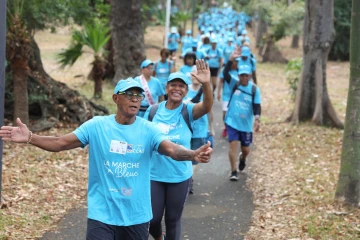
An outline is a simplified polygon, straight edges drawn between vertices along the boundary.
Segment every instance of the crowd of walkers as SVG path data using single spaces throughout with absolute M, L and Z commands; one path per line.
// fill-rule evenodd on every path
M 27 126 L 17 119 L 17 127 L 7 126 L 1 127 L 0 136 L 5 141 L 30 144 L 48 151 L 56 152 L 89 145 L 88 210 L 88 217 L 86 239 L 90 240 L 139 239 L 148 240 L 149 234 L 156 240 L 181 240 L 181 218 L 188 194 L 193 192 L 193 176 L 199 163 L 208 163 L 213 152 L 214 130 L 212 107 L 215 94 L 222 105 L 224 126 L 221 136 L 229 140 L 229 180 L 237 181 L 239 172 L 245 169 L 247 157 L 250 151 L 253 130 L 258 131 L 260 126 L 261 104 L 260 91 L 256 84 L 256 60 L 250 49 L 250 39 L 247 34 L 246 24 L 251 19 L 243 13 L 236 12 L 229 8 L 221 9 L 213 8 L 208 12 L 200 14 L 198 21 L 199 33 L 195 38 L 189 29 L 181 39 L 176 28 L 172 27 L 168 37 L 167 48 L 160 50 L 160 59 L 156 61 L 146 59 L 140 64 L 141 76 L 120 80 L 115 87 L 112 99 L 118 108 L 116 114 L 96 117 L 86 122 L 72 132 L 59 137 L 43 136 L 31 132 Z M 177 54 L 184 62 L 177 71 Z M 165 230 L 161 227 L 164 216 Z

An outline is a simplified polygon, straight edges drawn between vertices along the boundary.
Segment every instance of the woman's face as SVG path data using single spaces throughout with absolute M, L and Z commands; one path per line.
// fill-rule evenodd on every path
M 169 56 L 166 52 L 163 52 L 161 55 L 161 60 L 163 60 L 163 61 L 167 59 Z
M 168 96 L 168 101 L 176 103 L 181 102 L 186 95 L 188 91 L 188 86 L 185 82 L 180 79 L 175 79 L 175 80 L 168 82 L 167 86 L 166 87 L 166 92 Z

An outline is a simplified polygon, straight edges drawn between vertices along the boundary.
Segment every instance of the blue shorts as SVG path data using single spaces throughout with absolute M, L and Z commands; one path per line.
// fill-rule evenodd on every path
M 202 146 L 203 145 L 207 142 L 207 139 L 205 138 L 192 138 L 191 141 L 191 150 L 195 150 Z M 192 160 L 192 165 L 197 165 L 198 163 L 199 162 L 193 161 Z
M 144 223 L 130 226 L 116 226 L 108 224 L 103 223 L 99 221 L 88 218 L 87 224 L 87 228 L 86 239 L 89 240 L 109 240 L 120 239 L 124 240 L 143 239 L 148 239 L 149 233 L 149 222 Z
M 252 142 L 252 132 L 245 132 L 239 131 L 235 129 L 228 125 L 226 125 L 226 127 L 228 135 L 228 141 L 230 142 L 235 141 L 239 141 L 241 142 L 241 146 L 248 147 Z

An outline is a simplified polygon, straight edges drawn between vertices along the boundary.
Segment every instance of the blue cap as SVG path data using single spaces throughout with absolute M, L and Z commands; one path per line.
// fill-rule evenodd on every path
M 117 94 L 119 92 L 123 92 L 131 88 L 138 88 L 143 92 L 144 90 L 139 82 L 130 77 L 127 79 L 123 80 L 119 80 L 117 84 L 114 89 L 114 94 Z
M 146 59 L 147 60 L 144 60 L 141 64 L 140 68 L 142 69 L 145 68 L 151 64 L 152 64 L 154 63 L 150 60 Z
M 188 76 L 187 77 L 184 73 L 180 72 L 175 72 L 173 73 L 172 73 L 169 75 L 168 82 L 178 79 L 182 80 L 185 84 L 189 85 L 191 83 Z
M 191 30 L 187 30 L 186 33 L 187 34 L 191 34 L 193 32 Z
M 207 30 L 210 31 L 214 31 L 213 27 L 211 26 L 209 26 Z
M 248 33 L 247 30 L 242 30 L 242 35 L 246 35 Z
M 246 46 L 244 46 L 243 48 L 242 46 L 241 52 L 242 50 L 241 56 L 244 57 L 249 57 L 251 53 L 250 48 Z
M 252 73 L 251 70 L 250 66 L 246 65 L 240 65 L 238 68 L 238 75 L 245 74 L 250 74 Z
M 197 39 L 193 39 L 192 42 L 192 47 L 197 47 L 198 46 L 198 42 Z

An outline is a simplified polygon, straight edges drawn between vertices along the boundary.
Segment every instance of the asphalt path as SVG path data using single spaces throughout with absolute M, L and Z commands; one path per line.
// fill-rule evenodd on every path
M 246 187 L 246 183 L 247 173 L 241 173 L 237 182 L 232 182 L 228 180 L 230 169 L 228 157 L 228 142 L 221 138 L 222 118 L 221 104 L 216 100 L 213 107 L 215 128 L 216 135 L 214 139 L 214 152 L 210 163 L 200 165 L 194 176 L 194 194 L 189 195 L 184 210 L 182 220 L 182 240 L 242 240 L 243 236 L 248 230 L 250 223 L 253 209 L 252 194 Z M 71 210 L 58 224 L 57 230 L 45 233 L 39 240 L 81 240 L 85 239 L 86 227 L 86 220 L 87 210 L 85 206 Z

